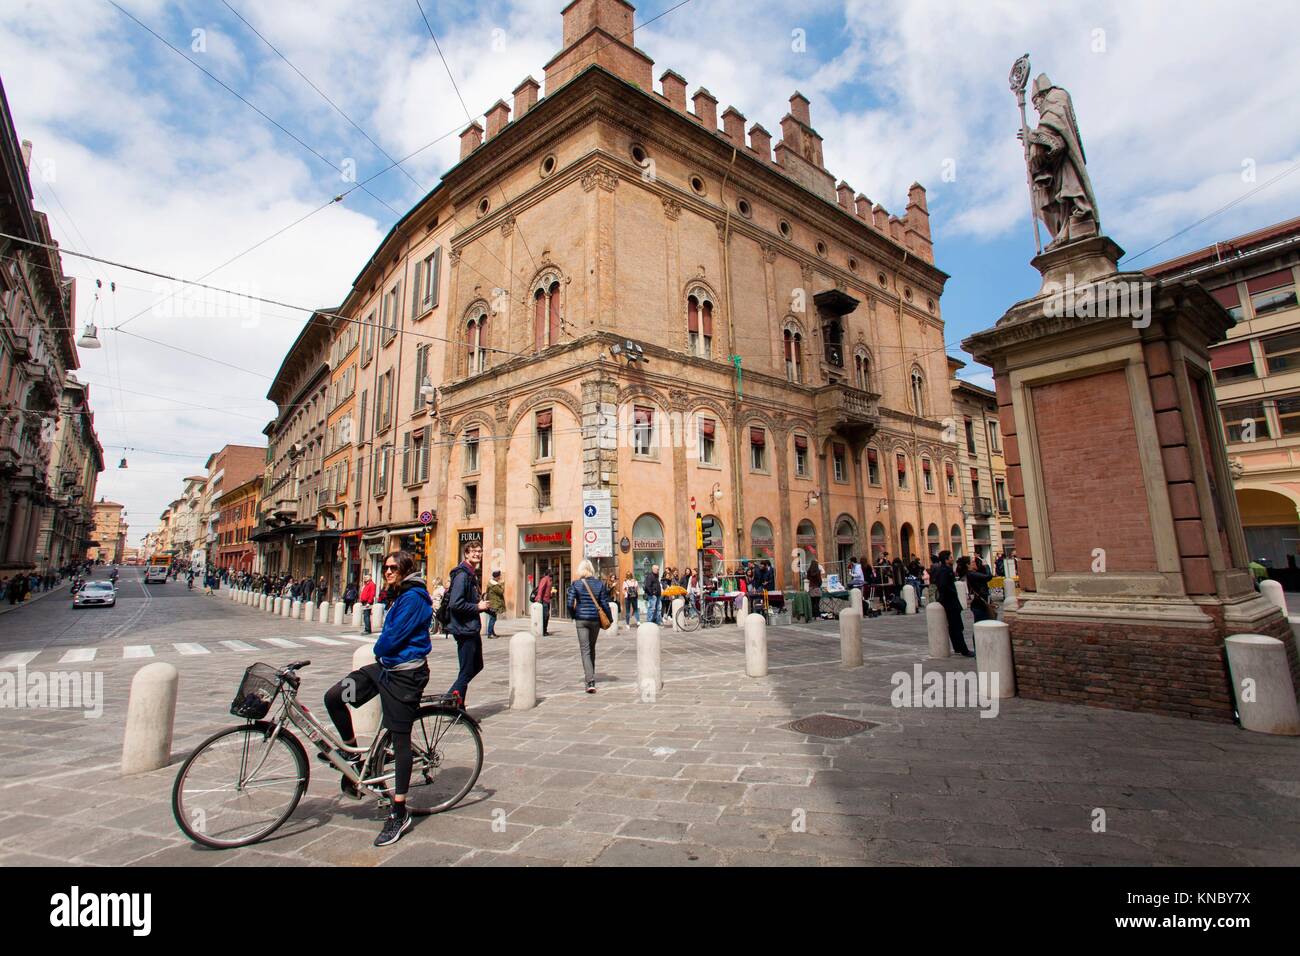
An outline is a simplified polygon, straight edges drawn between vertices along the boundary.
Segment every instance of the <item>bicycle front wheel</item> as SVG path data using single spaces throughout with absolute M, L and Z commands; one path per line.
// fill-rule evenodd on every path
M 714 602 L 707 605 L 704 612 L 704 622 L 706 626 L 715 627 L 721 626 L 724 622 L 725 618 L 725 612 L 723 606 L 719 603 Z
M 680 609 L 675 616 L 675 622 L 679 630 L 685 632 L 690 632 L 696 630 L 700 624 L 700 618 L 693 608 L 688 605 Z
M 221 731 L 200 744 L 180 768 L 173 788 L 172 807 L 177 826 L 193 841 L 213 848 L 230 848 L 251 845 L 270 835 L 291 815 L 309 784 L 309 770 L 306 755 L 298 738 L 283 731 L 271 739 L 272 725 L 258 722 Z
M 412 768 L 406 803 L 409 812 L 419 815 L 438 813 L 454 807 L 471 791 L 482 769 L 483 751 L 481 737 L 476 724 L 457 709 L 433 705 L 422 707 L 411 730 Z M 388 730 L 384 730 L 379 776 L 386 779 L 382 785 L 390 799 L 393 793 L 392 778 L 395 773 L 395 758 Z

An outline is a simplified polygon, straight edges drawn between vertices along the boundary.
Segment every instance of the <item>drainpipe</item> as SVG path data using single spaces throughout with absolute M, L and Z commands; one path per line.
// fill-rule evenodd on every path
M 732 158 L 723 179 L 721 194 L 724 207 L 724 226 L 722 240 L 724 294 L 726 298 L 728 326 L 728 343 L 732 350 L 732 359 L 736 373 L 734 378 L 737 407 L 737 415 L 732 427 L 732 454 L 734 507 L 733 512 L 737 545 L 736 558 L 740 557 L 743 547 L 743 494 L 740 473 L 741 442 L 740 427 L 740 403 L 743 398 L 743 387 L 741 377 L 741 358 L 736 347 L 734 313 L 731 292 L 729 257 L 730 210 L 725 192 L 737 155 L 737 149 L 733 146 Z

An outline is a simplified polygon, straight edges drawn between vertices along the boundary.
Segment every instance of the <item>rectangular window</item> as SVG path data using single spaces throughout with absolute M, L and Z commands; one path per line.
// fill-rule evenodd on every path
M 1237 285 L 1235 283 L 1226 287 L 1210 290 L 1211 294 L 1225 309 L 1234 320 L 1240 322 L 1243 317 L 1243 310 Z
M 924 489 L 927 492 L 933 492 L 934 488 L 932 472 L 932 465 L 930 459 L 922 459 L 922 466 Z
M 1230 342 L 1209 351 L 1211 366 L 1216 383 L 1222 383 L 1258 378 L 1250 340 Z
M 1289 269 L 1247 282 L 1253 312 L 1257 317 L 1295 307 L 1297 303 L 1297 296 L 1293 278 Z
M 987 425 L 990 450 L 995 453 L 1001 453 L 999 429 L 999 422 L 994 420 L 990 420 L 986 422 Z
M 794 437 L 796 474 L 797 477 L 809 477 L 808 464 L 808 441 L 805 436 L 797 435 Z
M 383 386 L 383 403 L 377 403 L 377 410 L 382 412 L 382 429 L 388 429 L 392 424 L 393 394 L 393 370 L 389 369 L 381 378 Z
M 968 417 L 964 418 L 966 441 L 968 452 L 972 455 L 976 454 L 975 435 L 972 420 Z
M 846 446 L 837 443 L 832 445 L 833 453 L 833 472 L 834 480 L 838 482 L 847 482 L 847 469 Z
M 415 475 L 414 480 L 419 483 L 427 482 L 429 470 L 429 458 L 431 434 L 431 426 L 426 425 L 414 433 L 413 440 L 414 457 L 413 468 Z
M 465 451 L 464 455 L 465 473 L 476 473 L 479 469 L 479 429 L 472 429 L 465 432 L 464 443 Z
M 413 287 L 415 291 L 412 297 L 412 318 L 419 318 L 438 305 L 438 289 L 440 269 L 441 250 L 439 246 L 428 256 L 417 262 Z
M 1247 442 L 1272 438 L 1270 431 L 1263 401 L 1224 406 L 1220 410 L 1229 442 Z
M 907 489 L 907 477 L 906 456 L 899 452 L 896 457 L 896 461 L 898 480 L 898 487 L 901 489 Z M 969 418 L 967 421 L 969 426 Z
M 385 444 L 376 453 L 372 492 L 374 497 L 380 497 L 386 494 L 388 478 L 388 469 L 393 448 L 392 444 Z
M 755 471 L 766 471 L 765 431 L 760 427 L 751 427 L 750 437 L 751 453 L 751 469 Z
M 1004 514 L 1009 511 L 1009 506 L 1006 491 L 1006 485 L 1004 480 L 1000 479 L 995 479 L 995 495 L 998 512 Z
M 652 452 L 652 439 L 654 423 L 654 408 L 634 405 L 633 448 L 634 455 L 650 456 Z
M 553 439 L 553 410 L 547 409 L 535 413 L 535 460 L 546 460 L 552 458 L 554 454 Z
M 945 463 L 946 483 L 947 492 L 950 496 L 956 494 L 955 476 L 954 469 L 951 463 Z
M 478 514 L 478 491 L 477 484 L 465 484 L 465 517 L 472 517 Z
M 385 345 L 391 341 L 396 334 L 398 321 L 398 317 L 400 282 L 385 294 L 383 305 L 383 317 L 384 337 L 383 341 Z
M 716 421 L 712 419 L 701 419 L 700 424 L 700 461 L 705 464 L 716 464 Z
M 1262 344 L 1270 374 L 1300 368 L 1300 331 L 1293 331 L 1264 338 Z
M 973 468 L 970 471 L 970 477 L 972 488 L 972 498 L 980 498 L 980 488 L 979 475 L 977 470 Z
M 412 433 L 408 431 L 403 436 L 402 458 L 401 469 L 401 481 L 403 485 L 409 485 L 411 482 L 411 477 Z
M 358 445 L 362 444 L 365 438 L 365 428 L 367 421 L 366 413 L 367 409 L 368 390 L 363 390 L 361 394 L 357 430 L 356 441 Z
M 362 328 L 362 341 L 361 364 L 367 365 L 373 356 L 377 331 L 376 326 L 376 312 L 372 310 L 365 319 Z
M 881 483 L 878 455 L 877 449 L 869 448 L 867 450 L 868 476 L 869 484 L 878 487 Z
M 427 406 L 425 398 L 421 391 L 425 381 L 429 374 L 429 355 L 431 346 L 427 344 L 416 347 L 416 358 L 415 373 L 413 379 L 413 411 L 418 412 Z
M 551 506 L 552 491 L 551 473 L 541 473 L 536 475 L 538 494 L 538 504 L 539 510 L 548 510 Z
M 1275 402 L 1279 420 L 1280 430 L 1281 435 L 1293 435 L 1300 434 L 1300 396 L 1279 397 Z

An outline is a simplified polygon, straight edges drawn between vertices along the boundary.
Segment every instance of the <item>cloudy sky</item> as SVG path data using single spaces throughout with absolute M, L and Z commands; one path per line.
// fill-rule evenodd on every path
M 795 88 L 809 96 L 829 171 L 898 214 L 914 179 L 928 187 L 937 265 L 952 275 L 943 300 L 950 349 L 1037 288 L 1016 108 L 1005 79 L 1012 61 L 1023 52 L 1073 95 L 1105 226 L 1138 268 L 1300 212 L 1300 134 L 1300 58 L 1296 56 L 1291 0 L 1091 2 L 868 0 L 793 3 L 762 0 L 649 0 L 638 5 L 636 44 L 656 61 L 655 76 L 669 67 L 747 116 L 776 132 Z M 455 162 L 465 116 L 415 0 L 357 3 L 352 0 L 184 0 L 0 0 L 0 72 L 21 138 L 32 140 L 35 196 L 63 247 L 304 307 L 335 305 L 388 228 Z M 100 478 L 99 493 L 126 504 L 134 545 L 212 452 L 227 442 L 258 444 L 274 408 L 263 397 L 305 313 L 176 289 L 146 275 L 65 256 L 65 269 L 79 280 L 78 321 L 124 328 L 100 333 L 106 347 L 81 357 L 110 467 Z M 469 110 L 483 112 L 560 49 L 562 0 L 421 2 Z M 969 377 L 988 385 L 986 371 L 971 367 Z

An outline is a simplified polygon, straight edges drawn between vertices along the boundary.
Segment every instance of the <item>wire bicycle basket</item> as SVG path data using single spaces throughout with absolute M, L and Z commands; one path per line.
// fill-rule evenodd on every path
M 263 663 L 254 663 L 246 669 L 231 706 L 231 713 L 235 716 L 250 720 L 259 720 L 267 715 L 275 698 L 281 689 L 281 682 L 277 668 Z

